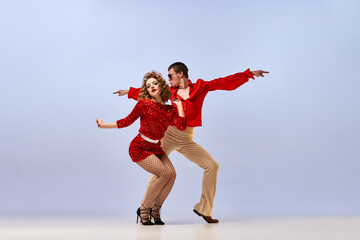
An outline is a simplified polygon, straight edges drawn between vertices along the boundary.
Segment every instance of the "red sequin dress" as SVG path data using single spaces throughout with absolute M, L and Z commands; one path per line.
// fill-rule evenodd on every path
M 176 108 L 170 105 L 163 105 L 155 102 L 149 99 L 143 99 L 138 102 L 130 114 L 126 118 L 116 121 L 118 128 L 126 127 L 130 125 L 140 117 L 140 125 L 139 134 L 131 141 L 129 149 L 129 154 L 133 161 L 136 162 L 140 161 L 153 154 L 165 154 L 161 147 L 161 142 L 153 143 L 145 140 L 141 137 L 140 133 L 153 140 L 161 140 L 169 125 L 175 125 L 180 130 L 185 130 L 187 125 L 185 117 L 180 117 Z

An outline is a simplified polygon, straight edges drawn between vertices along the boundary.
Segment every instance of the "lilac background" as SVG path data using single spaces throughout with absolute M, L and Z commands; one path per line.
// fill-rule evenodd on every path
M 359 66 L 360 1 L 167 1 L 8 1 L 0 0 L 0 103 L 1 107 L 0 130 L 0 214 L 132 214 L 139 204 L 149 175 L 131 161 L 128 155 L 128 145 L 139 129 L 139 121 L 123 130 L 101 130 L 96 127 L 95 118 L 103 118 L 106 123 L 125 117 L 135 105 L 134 101 L 112 95 L 113 91 L 139 85 L 144 74 L 154 68 L 166 76 L 168 64 L 182 60 L 190 68 L 189 77 L 194 81 L 198 78 L 209 80 L 251 68 L 271 71 L 268 76 L 248 83 L 233 92 L 219 91 L 209 93 L 203 106 L 203 127 L 195 129 L 194 139 L 212 154 L 220 165 L 217 193 L 214 205 L 214 215 L 360 215 L 359 113 L 360 87 L 357 70 Z M 170 155 L 178 175 L 174 188 L 164 207 L 169 214 L 189 213 L 200 197 L 202 170 L 177 153 Z

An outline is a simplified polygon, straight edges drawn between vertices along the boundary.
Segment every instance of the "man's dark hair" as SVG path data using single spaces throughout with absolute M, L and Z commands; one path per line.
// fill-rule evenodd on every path
M 184 63 L 180 62 L 176 62 L 172 64 L 168 67 L 168 72 L 171 68 L 172 69 L 177 73 L 183 72 L 184 75 L 187 79 L 188 77 L 188 69 L 186 65 Z

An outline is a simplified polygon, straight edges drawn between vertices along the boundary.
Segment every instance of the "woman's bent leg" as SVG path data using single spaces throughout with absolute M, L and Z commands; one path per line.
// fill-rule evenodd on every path
M 166 184 L 165 184 L 163 188 L 158 195 L 155 200 L 155 206 L 160 207 L 161 207 L 163 203 L 166 199 L 171 191 L 175 181 L 176 177 L 176 172 L 170 160 L 166 154 L 164 154 L 158 156 L 161 161 L 166 168 L 167 168 L 168 180 Z
M 150 155 L 142 161 L 136 162 L 140 167 L 158 177 L 149 184 L 144 200 L 141 206 L 145 208 L 150 208 L 153 202 L 157 199 L 157 202 L 162 204 L 165 200 L 171 190 L 176 176 L 175 172 L 168 168 L 168 161 L 165 165 L 156 155 Z

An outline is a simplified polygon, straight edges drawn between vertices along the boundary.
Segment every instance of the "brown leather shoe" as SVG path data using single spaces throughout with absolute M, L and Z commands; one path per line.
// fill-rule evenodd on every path
M 194 209 L 193 212 L 194 210 L 194 214 L 195 212 L 198 216 L 203 217 L 204 220 L 208 223 L 217 223 L 220 221 L 217 219 L 212 219 L 212 218 L 211 216 L 207 216 L 203 215 Z

